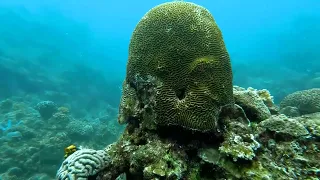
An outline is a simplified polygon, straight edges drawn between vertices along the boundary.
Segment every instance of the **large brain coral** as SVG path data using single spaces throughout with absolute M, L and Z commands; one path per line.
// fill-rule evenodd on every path
M 154 116 L 149 116 L 143 115 L 143 121 L 151 120 L 160 125 L 176 125 L 195 130 L 206 131 L 214 129 L 216 126 L 217 120 L 221 107 L 233 104 L 232 70 L 231 69 L 230 59 L 223 40 L 221 32 L 209 11 L 203 7 L 192 3 L 178 1 L 161 4 L 151 9 L 140 21 L 136 27 L 131 38 L 127 68 L 127 74 L 123 89 L 124 89 L 120 107 L 120 112 L 119 121 L 124 122 L 128 115 L 126 112 L 132 112 L 131 108 L 137 107 L 144 108 L 148 107 Z M 154 102 L 148 104 L 146 99 Z M 137 113 L 131 113 L 132 117 Z M 124 118 L 121 113 L 126 114 Z M 131 92 L 135 92 L 134 96 Z M 141 109 L 136 111 L 141 112 Z

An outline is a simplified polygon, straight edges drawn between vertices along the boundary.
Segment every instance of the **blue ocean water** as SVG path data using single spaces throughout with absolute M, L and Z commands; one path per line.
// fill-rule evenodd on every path
M 167 1 L 156 0 L 152 1 L 61 0 L 50 1 L 34 0 L 27 1 L 9 0 L 1 0 L 0 6 L 0 126 L 6 126 L 9 119 L 14 125 L 0 130 L 0 173 L 4 178 L 18 175 L 22 179 L 52 179 L 64 155 L 63 149 L 71 144 L 100 148 L 116 140 L 123 128 L 116 122 L 121 93 L 122 83 L 125 77 L 130 37 L 137 23 L 150 8 Z M 320 0 L 300 1 L 296 0 L 266 1 L 244 0 L 240 1 L 232 0 L 194 0 L 193 2 L 206 7 L 213 15 L 222 32 L 226 46 L 231 57 L 235 85 L 247 88 L 268 89 L 274 97 L 275 103 L 279 103 L 285 96 L 296 91 L 320 87 Z M 55 117 L 46 121 L 42 120 L 36 107 L 41 110 L 44 101 L 54 103 L 52 113 Z M 98 140 L 100 137 L 108 137 L 106 141 Z

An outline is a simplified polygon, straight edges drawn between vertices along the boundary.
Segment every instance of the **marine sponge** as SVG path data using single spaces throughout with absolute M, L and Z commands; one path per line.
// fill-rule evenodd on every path
M 153 121 L 159 125 L 176 125 L 191 129 L 202 131 L 209 131 L 215 129 L 220 109 L 226 105 L 233 105 L 232 73 L 229 55 L 225 47 L 221 32 L 212 16 L 208 10 L 198 5 L 191 3 L 178 1 L 161 4 L 151 9 L 140 21 L 136 27 L 131 38 L 127 68 L 127 75 L 124 85 L 124 89 L 129 87 L 135 90 L 136 95 L 141 107 L 151 106 L 151 113 L 155 116 L 147 116 L 143 115 L 145 121 Z M 126 90 L 123 95 L 120 107 L 120 112 L 123 107 L 131 107 L 123 103 L 127 102 L 123 98 L 132 100 L 137 98 L 129 98 L 127 92 L 133 92 Z M 140 89 L 137 88 L 141 79 L 145 82 L 157 81 L 151 86 L 146 86 Z M 141 102 L 145 99 L 152 99 L 152 103 L 146 104 Z M 129 118 L 120 116 L 120 121 L 125 122 L 123 119 Z M 145 92 L 154 92 L 149 94 Z
M 295 107 L 299 109 L 301 115 L 306 114 L 308 114 L 316 112 L 320 112 L 320 88 L 314 88 L 312 89 L 304 90 L 295 92 L 291 94 L 290 94 L 283 99 L 280 104 L 280 108 L 282 109 L 288 106 L 290 106 Z
M 104 150 L 82 149 L 75 152 L 66 158 L 63 162 L 60 168 L 57 173 L 57 178 L 60 180 L 87 180 L 89 176 L 93 176 L 95 175 L 104 168 L 110 163 L 111 163 L 111 159 L 105 150 Z

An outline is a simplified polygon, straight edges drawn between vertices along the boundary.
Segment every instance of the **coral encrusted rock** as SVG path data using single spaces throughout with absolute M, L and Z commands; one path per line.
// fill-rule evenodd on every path
M 251 121 L 259 122 L 268 118 L 271 116 L 271 111 L 270 113 L 269 107 L 273 107 L 273 101 L 272 97 L 268 91 L 266 90 L 258 90 L 251 88 L 245 89 L 238 86 L 234 86 L 233 93 L 235 101 L 235 103 L 239 105 L 243 108 L 246 113 L 246 114 L 250 120 Z
M 293 137 L 305 137 L 310 135 L 308 131 L 303 124 L 301 124 L 298 120 L 291 118 L 285 117 L 287 116 L 280 114 L 282 115 L 275 115 L 264 121 L 260 122 L 258 126 L 265 130 L 271 131 L 277 134 L 278 135 L 286 137 L 284 138 Z
M 226 49 L 221 32 L 214 19 L 208 10 L 203 7 L 189 2 L 176 1 L 162 4 L 155 7 L 145 14 L 136 27 L 132 35 L 129 50 L 129 55 L 126 78 L 123 85 L 123 94 L 120 106 L 120 110 L 119 122 L 124 123 L 128 122 L 132 117 L 140 119 L 146 123 L 160 125 L 175 125 L 189 129 L 201 131 L 210 131 L 216 128 L 217 121 L 221 108 L 228 105 L 233 105 L 232 73 L 229 55 Z

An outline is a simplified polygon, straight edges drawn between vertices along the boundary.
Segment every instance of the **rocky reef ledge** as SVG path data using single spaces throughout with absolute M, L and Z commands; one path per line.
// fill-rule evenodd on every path
M 110 145 L 103 150 L 81 149 L 66 158 L 57 174 L 58 179 L 114 179 L 125 175 L 127 179 L 267 179 L 318 179 L 320 175 L 320 122 L 320 112 L 291 118 L 277 112 L 277 107 L 271 103 L 272 98 L 266 90 L 256 90 L 252 88 L 245 89 L 238 87 L 234 87 L 235 108 L 226 108 L 221 112 L 217 131 L 208 133 L 190 130 L 176 126 L 165 126 L 152 130 L 144 127 L 143 123 L 133 120 L 128 122 L 127 127 L 118 141 Z M 262 112 L 269 112 L 268 115 L 261 116 Z

